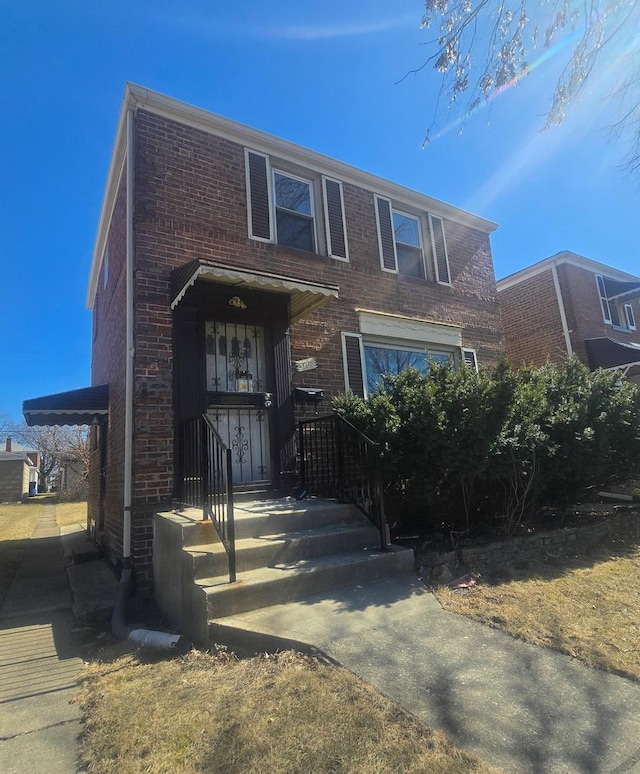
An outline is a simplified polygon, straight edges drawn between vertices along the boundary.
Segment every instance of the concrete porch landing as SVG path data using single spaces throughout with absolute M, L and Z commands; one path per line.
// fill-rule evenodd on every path
M 212 640 L 267 650 L 300 643 L 305 650 L 316 648 L 386 694 L 430 726 L 441 729 L 456 745 L 480 755 L 486 762 L 514 774 L 623 774 L 640 771 L 640 683 L 588 668 L 568 656 L 528 644 L 466 618 L 443 611 L 435 598 L 415 576 L 407 574 L 370 583 L 320 594 L 305 599 L 225 618 L 211 625 Z

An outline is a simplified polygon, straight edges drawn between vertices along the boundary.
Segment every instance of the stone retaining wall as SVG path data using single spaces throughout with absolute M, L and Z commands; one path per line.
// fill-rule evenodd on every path
M 460 548 L 449 552 L 430 551 L 427 546 L 414 548 L 418 573 L 425 583 L 434 585 L 446 583 L 467 573 L 489 576 L 503 573 L 507 569 L 529 561 L 543 561 L 548 557 L 579 553 L 586 550 L 605 539 L 618 537 L 633 538 L 640 541 L 640 509 L 635 508 L 603 516 L 582 526 L 566 527 L 548 531 L 534 533 L 480 546 Z

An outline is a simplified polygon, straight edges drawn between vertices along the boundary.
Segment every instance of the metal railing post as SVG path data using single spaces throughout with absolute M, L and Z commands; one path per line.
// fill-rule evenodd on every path
M 227 538 L 229 546 L 228 551 L 229 575 L 230 584 L 236 582 L 236 564 L 235 541 L 234 507 L 232 481 L 232 454 L 230 449 L 226 449 L 226 485 L 227 511 L 226 515 L 227 527 Z

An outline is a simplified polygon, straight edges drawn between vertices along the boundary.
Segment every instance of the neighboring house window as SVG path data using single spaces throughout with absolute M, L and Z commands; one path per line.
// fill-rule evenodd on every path
M 478 368 L 476 353 L 475 349 L 463 348 L 462 351 L 462 363 L 467 367 L 477 372 Z
M 324 218 L 326 246 L 326 252 L 330 257 L 346 261 L 348 257 L 342 182 L 325 177 L 315 179 L 302 177 L 282 167 L 272 168 L 270 156 L 259 152 L 245 149 L 249 237 L 257 240 L 270 242 L 311 252 L 321 252 L 320 236 L 323 232 L 318 226 Z M 318 199 L 322 199 L 322 207 L 316 201 L 316 193 Z
M 364 339 L 361 334 L 346 333 L 342 334 L 343 346 L 343 357 L 345 377 L 345 389 L 364 397 L 376 390 L 380 384 L 384 375 L 397 375 L 410 366 L 422 374 L 428 375 L 431 363 L 453 363 L 455 356 L 453 350 L 447 351 L 439 348 L 409 343 L 405 344 L 389 343 Z
M 624 304 L 624 312 L 626 320 L 626 327 L 631 330 L 636 330 L 635 318 L 631 303 Z
M 631 303 L 620 303 L 616 301 L 615 297 L 609 297 L 607 291 L 606 278 L 601 275 L 596 275 L 596 279 L 600 301 L 604 322 L 611 325 L 615 328 L 623 330 L 636 330 L 636 324 L 633 309 Z
M 444 229 L 442 219 L 429 213 L 422 217 L 393 208 L 392 203 L 389 199 L 375 195 L 375 205 L 381 266 L 382 270 L 416 278 L 425 279 L 427 275 L 423 234 L 424 229 L 428 251 L 432 257 L 433 271 L 436 281 L 442 284 L 450 284 L 450 276 Z

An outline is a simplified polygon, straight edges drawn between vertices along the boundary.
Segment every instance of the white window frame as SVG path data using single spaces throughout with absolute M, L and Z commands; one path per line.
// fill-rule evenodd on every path
M 612 319 L 609 300 L 606 294 L 606 289 L 604 283 L 604 279 L 603 275 L 597 274 L 595 276 L 597 289 L 600 302 L 601 310 L 604 322 L 608 324 L 612 325 Z
M 477 354 L 476 349 L 463 347 L 461 350 L 461 358 L 463 367 L 470 367 L 464 355 L 471 354 L 473 357 L 473 367 L 476 372 L 478 372 L 478 367 Z
M 429 278 L 425 256 L 423 230 L 423 221 L 421 216 L 395 208 L 391 205 L 391 220 L 394 236 L 394 249 L 397 273 L 400 276 L 412 279 L 421 279 L 425 280 Z M 419 249 L 422 255 L 423 278 L 412 277 L 414 276 L 400 271 L 398 259 L 398 244 L 417 249 L 416 246 L 409 245 L 396 239 L 393 217 L 396 214 L 400 216 L 409 218 L 416 221 L 419 243 Z
M 374 337 L 364 337 L 360 334 L 360 349 L 364 394 L 365 400 L 369 395 L 365 348 L 368 346 L 384 349 L 395 350 L 425 354 L 428 361 L 432 355 L 445 355 L 449 358 L 451 362 L 454 362 L 456 353 L 454 349 L 437 349 L 422 342 L 417 342 L 410 340 L 405 341 L 401 340 L 385 340 Z
M 304 249 L 282 244 L 278 241 L 277 224 L 277 210 L 280 209 L 287 212 L 291 212 L 295 215 L 302 215 L 294 211 L 278 207 L 276 201 L 275 174 L 306 184 L 309 190 L 311 215 L 314 245 L 312 250 L 307 252 L 319 253 L 319 249 L 317 227 L 317 221 L 318 213 L 316 209 L 314 185 L 314 181 L 279 168 L 271 167 L 271 182 L 272 228 L 271 228 L 275 243 L 284 247 L 292 247 L 292 249 Z M 303 217 L 309 217 L 304 214 Z
M 636 326 L 635 317 L 631 303 L 625 303 L 623 308 L 624 314 L 627 324 L 627 329 L 634 331 L 636 330 Z

